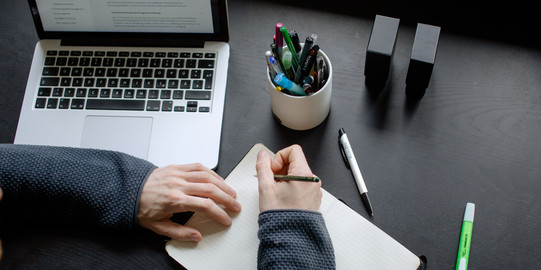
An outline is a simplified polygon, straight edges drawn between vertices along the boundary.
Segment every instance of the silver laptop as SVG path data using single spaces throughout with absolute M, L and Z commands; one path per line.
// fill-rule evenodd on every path
M 28 0 L 40 40 L 36 45 L 14 143 L 94 148 L 121 151 L 150 161 L 159 166 L 199 162 L 210 168 L 215 168 L 218 163 L 229 57 L 229 35 L 226 0 L 140 0 Z

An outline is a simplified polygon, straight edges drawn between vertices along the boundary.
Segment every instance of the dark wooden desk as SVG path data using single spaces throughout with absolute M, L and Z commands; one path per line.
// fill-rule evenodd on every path
M 470 269 L 541 269 L 541 196 L 537 196 L 541 185 L 541 51 L 536 47 L 475 37 L 470 33 L 462 35 L 456 28 L 443 26 L 433 75 L 425 96 L 417 103 L 407 103 L 404 95 L 405 81 L 415 28 L 413 24 L 402 24 L 399 30 L 389 86 L 378 95 L 370 95 L 364 84 L 364 68 L 365 54 L 374 14 L 367 17 L 316 9 L 309 9 L 266 1 L 230 0 L 229 4 L 231 37 L 231 53 L 220 160 L 217 172 L 225 177 L 253 144 L 261 142 L 275 151 L 294 143 L 302 145 L 315 173 L 323 179 L 323 187 L 368 219 L 350 172 L 345 167 L 339 152 L 337 138 L 340 126 L 346 129 L 370 193 L 375 215 L 371 221 L 415 253 L 428 256 L 429 269 L 454 269 L 464 207 L 468 201 L 477 205 L 470 260 Z M 1 231 L 6 254 L 1 269 L 40 267 L 45 268 L 180 268 L 165 254 L 163 239 L 150 233 L 118 234 L 79 228 L 44 228 L 30 223 L 28 227 Z M 264 54 L 272 38 L 274 23 L 279 20 L 303 37 L 314 32 L 318 34 L 318 43 L 333 62 L 334 78 L 331 114 L 324 123 L 313 130 L 298 132 L 283 127 L 273 119 L 265 79 Z M 0 143 L 9 143 L 13 141 L 33 50 L 37 39 L 26 1 L 2 0 L 0 7 Z

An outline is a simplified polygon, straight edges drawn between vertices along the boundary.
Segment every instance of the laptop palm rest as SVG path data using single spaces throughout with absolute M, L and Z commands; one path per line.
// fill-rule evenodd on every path
M 153 119 L 150 117 L 121 117 L 99 116 L 86 116 L 81 141 L 81 147 L 111 150 L 123 152 L 143 159 L 147 159 L 149 147 Z

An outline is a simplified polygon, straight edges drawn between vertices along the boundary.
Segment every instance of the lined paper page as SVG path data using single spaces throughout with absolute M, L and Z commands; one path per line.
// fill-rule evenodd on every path
M 198 243 L 191 243 L 172 240 L 166 244 L 166 249 L 170 256 L 188 269 L 257 269 L 257 253 L 259 242 L 257 237 L 259 208 L 258 186 L 255 165 L 258 152 L 263 149 L 270 152 L 263 144 L 256 144 L 225 180 L 237 193 L 237 200 L 242 204 L 242 212 L 233 215 L 233 223 L 230 227 L 224 226 L 201 214 L 195 214 L 186 225 L 199 229 L 203 235 L 203 240 Z M 417 269 L 420 262 L 419 258 L 363 217 L 342 203 L 328 192 L 324 191 L 320 210 L 323 215 L 332 240 L 335 252 L 337 269 Z

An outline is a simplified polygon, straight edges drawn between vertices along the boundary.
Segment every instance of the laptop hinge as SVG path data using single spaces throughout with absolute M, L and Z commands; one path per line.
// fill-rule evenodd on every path
M 204 40 L 193 40 L 170 38 L 159 38 L 155 39 L 151 38 L 144 39 L 136 38 L 108 39 L 82 38 L 66 38 L 61 40 L 61 45 L 66 46 L 111 46 L 134 47 L 181 47 L 204 48 Z

